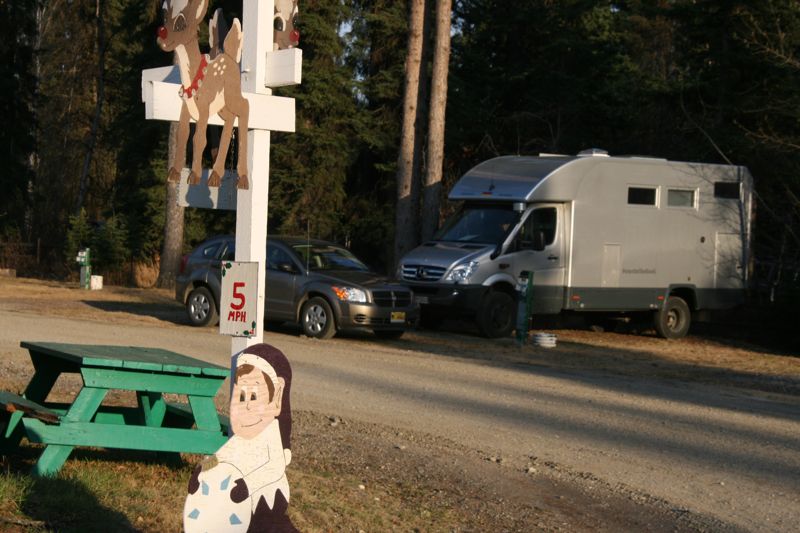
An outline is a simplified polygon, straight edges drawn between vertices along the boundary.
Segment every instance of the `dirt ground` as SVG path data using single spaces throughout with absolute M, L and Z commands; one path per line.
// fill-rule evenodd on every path
M 611 484 L 587 472 L 577 472 L 532 456 L 524 465 L 506 462 L 502 457 L 424 433 L 301 410 L 295 414 L 296 475 L 301 489 L 292 495 L 296 524 L 305 531 L 340 530 L 377 529 L 442 531 L 640 531 L 735 531 L 736 527 L 620 484 Z M 648 334 L 596 332 L 583 329 L 557 329 L 560 351 L 539 350 L 522 352 L 512 339 L 489 341 L 471 335 L 471 325 L 452 322 L 442 332 L 408 332 L 403 339 L 405 348 L 494 364 L 552 369 L 565 372 L 588 370 L 628 377 L 698 383 L 744 390 L 757 396 L 795 404 L 800 393 L 800 357 L 790 349 L 770 349 L 717 335 L 692 336 L 679 342 L 667 342 Z M 111 287 L 92 292 L 79 290 L 76 285 L 25 279 L 0 278 L 0 310 L 123 324 L 139 324 L 161 328 L 183 328 L 188 322 L 170 291 Z M 7 359 L 0 364 L 0 387 L 20 386 L 26 363 Z M 324 480 L 340 492 L 333 503 L 312 488 Z M 337 503 L 344 509 L 362 508 L 364 515 L 384 516 L 385 520 L 353 519 L 344 511 L 337 512 Z M 408 523 L 393 523 L 399 504 Z M 295 334 L 290 327 L 280 331 Z M 363 339 L 355 335 L 356 345 Z M 221 408 L 226 398 L 219 398 Z
M 444 324 L 443 332 L 407 333 L 403 340 L 412 342 L 414 347 L 437 353 L 448 352 L 462 357 L 483 359 L 498 362 L 544 366 L 561 369 L 588 368 L 632 376 L 682 379 L 792 395 L 800 395 L 800 385 L 796 379 L 800 374 L 800 341 L 793 346 L 786 342 L 760 344 L 736 339 L 736 332 L 699 324 L 695 329 L 716 332 L 691 336 L 676 343 L 658 339 L 652 331 L 637 332 L 622 325 L 616 329 L 621 333 L 592 331 L 580 326 L 557 329 L 559 345 L 571 347 L 567 358 L 562 351 L 539 350 L 532 359 L 529 352 L 522 354 L 511 338 L 492 343 L 492 351 L 488 354 L 485 340 L 474 336 L 474 327 L 468 323 L 449 321 Z M 162 289 L 143 289 L 109 286 L 100 291 L 82 291 L 77 284 L 21 278 L 0 278 L 0 305 L 19 311 L 66 317 L 77 317 L 109 323 L 144 324 L 168 328 L 177 325 L 188 325 L 183 308 L 175 302 L 173 291 Z M 460 335 L 448 335 L 449 331 Z

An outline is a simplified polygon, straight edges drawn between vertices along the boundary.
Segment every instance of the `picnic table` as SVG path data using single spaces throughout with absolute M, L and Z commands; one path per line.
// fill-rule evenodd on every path
M 17 447 L 23 435 L 31 442 L 45 444 L 44 448 L 33 470 L 34 475 L 44 476 L 56 474 L 76 446 L 212 454 L 227 440 L 228 420 L 217 413 L 213 399 L 229 372 L 228 368 L 162 349 L 136 347 L 68 344 L 22 341 L 21 347 L 28 349 L 35 371 L 22 396 L 0 391 L 0 405 L 5 406 L 5 429 L 0 422 L 0 445 L 7 449 Z M 49 394 L 61 373 L 80 373 L 83 385 L 71 403 L 62 404 L 46 401 Z M 137 406 L 102 405 L 111 390 L 135 391 Z M 186 402 L 171 402 L 164 398 L 165 393 L 186 396 Z

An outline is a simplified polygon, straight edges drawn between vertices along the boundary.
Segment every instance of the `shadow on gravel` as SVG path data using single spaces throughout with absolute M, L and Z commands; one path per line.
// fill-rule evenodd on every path
M 401 338 L 390 345 L 399 349 L 406 345 L 411 349 L 448 357 L 464 359 L 539 375 L 550 375 L 610 391 L 631 392 L 627 389 L 637 389 L 635 393 L 667 400 L 740 411 L 791 420 L 800 420 L 800 407 L 795 401 L 800 395 L 800 374 L 771 375 L 735 370 L 692 362 L 683 362 L 665 358 L 654 352 L 561 340 L 555 349 L 540 348 L 529 344 L 519 347 L 513 339 L 486 339 L 463 335 L 422 330 L 414 332 L 413 339 Z M 685 390 L 688 384 L 710 385 L 715 387 L 697 397 Z M 736 405 L 732 405 L 725 390 L 716 387 L 729 387 L 739 390 Z M 778 394 L 787 397 L 767 399 L 751 395 L 744 397 L 747 391 Z M 669 342 L 651 338 L 648 342 Z M 655 381 L 665 386 L 651 387 Z
M 800 478 L 800 440 L 793 431 L 800 423 L 800 408 L 797 404 L 781 403 L 739 394 L 728 394 L 718 389 L 709 390 L 671 385 L 651 380 L 637 380 L 586 372 L 556 372 L 546 369 L 527 367 L 523 371 L 532 375 L 529 382 L 544 385 L 539 387 L 515 380 L 512 385 L 502 373 L 476 370 L 471 378 L 459 372 L 457 388 L 444 385 L 439 387 L 364 373 L 360 369 L 337 367 L 327 369 L 326 378 L 357 389 L 378 390 L 389 398 L 412 398 L 421 405 L 430 405 L 443 412 L 456 412 L 468 420 L 491 417 L 498 430 L 512 428 L 533 435 L 539 434 L 556 435 L 562 439 L 589 439 L 599 446 L 624 454 L 627 449 L 654 451 L 680 464 L 723 464 L 755 478 L 778 480 L 783 484 L 794 486 Z M 790 422 L 773 425 L 769 418 Z M 494 394 L 473 394 L 482 390 L 492 390 Z M 439 380 L 444 383 L 449 379 L 444 375 Z
M 729 347 L 758 350 L 770 354 L 800 358 L 800 337 L 782 321 L 772 324 L 767 317 L 759 320 L 741 318 L 741 314 L 724 314 L 720 312 L 712 314 L 702 321 L 694 321 L 691 326 L 690 336 L 710 340 Z M 576 315 L 534 316 L 533 321 L 533 330 L 568 330 L 606 332 L 639 337 L 659 339 L 649 317 L 629 317 L 628 321 L 611 319 L 604 321 L 600 318 L 574 314 Z M 475 323 L 465 319 L 446 319 L 437 330 L 423 330 L 454 333 L 483 339 Z
M 625 344 L 629 338 L 631 344 L 659 345 L 672 343 L 675 347 L 686 341 L 667 341 L 644 329 L 638 329 L 636 324 L 621 324 L 612 331 L 602 332 L 591 331 L 583 320 L 577 319 L 566 324 L 541 320 L 536 325 L 537 330 L 545 329 L 555 334 L 577 332 L 588 335 L 597 335 L 600 342 L 590 344 L 559 339 L 557 349 L 540 348 L 529 343 L 519 347 L 514 338 L 488 339 L 479 335 L 474 324 L 468 321 L 446 320 L 439 330 L 421 329 L 414 331 L 414 349 L 444 356 L 482 360 L 494 364 L 510 364 L 521 369 L 544 367 L 556 370 L 585 372 L 716 385 L 763 392 L 800 396 L 800 373 L 790 373 L 779 375 L 742 371 L 690 361 L 683 362 L 661 356 L 657 352 L 638 348 L 619 348 L 620 338 Z M 717 325 L 703 324 L 697 328 L 703 333 L 690 336 L 687 341 L 713 342 L 722 346 L 796 358 L 800 356 L 798 352 L 765 349 L 760 345 L 755 345 L 722 336 L 726 330 Z M 405 337 L 391 344 L 398 347 L 411 342 Z M 602 346 L 602 335 L 609 335 L 610 346 Z
M 117 302 L 113 301 L 95 300 L 83 300 L 82 302 L 89 306 L 106 312 L 128 314 L 150 317 L 180 325 L 189 325 L 184 308 L 177 303 L 173 304 L 142 303 L 121 301 Z

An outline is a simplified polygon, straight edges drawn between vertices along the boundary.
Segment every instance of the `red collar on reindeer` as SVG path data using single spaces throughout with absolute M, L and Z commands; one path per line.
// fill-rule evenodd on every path
M 181 86 L 178 92 L 181 97 L 188 99 L 192 98 L 193 94 L 200 88 L 206 72 L 206 68 L 208 63 L 207 59 L 207 55 L 203 54 L 201 57 L 201 62 L 191 84 L 187 87 Z

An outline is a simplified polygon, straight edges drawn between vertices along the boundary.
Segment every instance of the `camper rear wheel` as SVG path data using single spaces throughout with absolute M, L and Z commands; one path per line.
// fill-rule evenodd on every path
M 514 300 L 508 293 L 497 291 L 490 291 L 485 297 L 483 303 L 477 314 L 477 324 L 483 335 L 489 338 L 497 338 L 509 336 L 515 324 L 515 315 L 516 305 Z
M 670 296 L 664 305 L 660 310 L 655 312 L 654 319 L 655 329 L 660 336 L 667 339 L 678 339 L 684 337 L 688 333 L 691 321 L 691 313 L 688 305 L 683 299 L 677 296 Z

